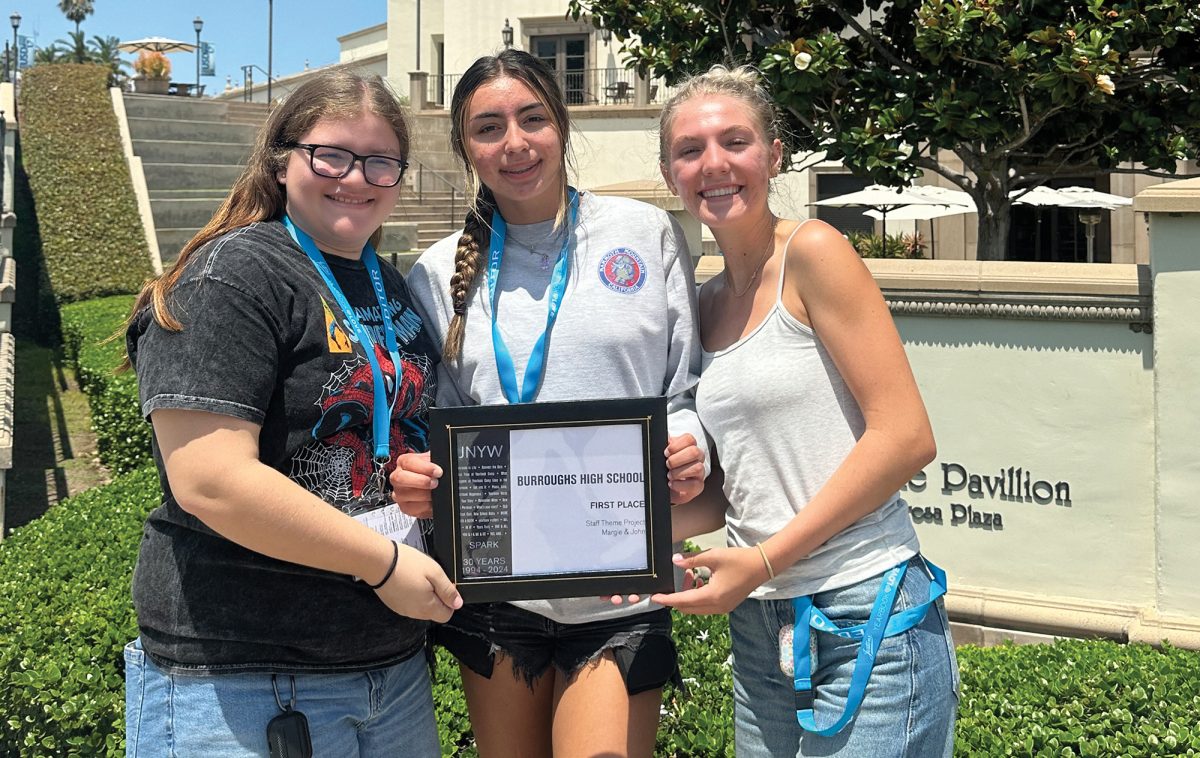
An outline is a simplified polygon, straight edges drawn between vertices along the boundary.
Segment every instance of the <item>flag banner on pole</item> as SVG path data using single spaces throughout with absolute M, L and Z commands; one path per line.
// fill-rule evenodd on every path
M 19 69 L 27 68 L 31 65 L 34 51 L 34 42 L 30 37 L 23 35 L 18 35 L 17 65 Z
M 201 76 L 215 76 L 215 53 L 213 45 L 208 42 L 201 42 Z

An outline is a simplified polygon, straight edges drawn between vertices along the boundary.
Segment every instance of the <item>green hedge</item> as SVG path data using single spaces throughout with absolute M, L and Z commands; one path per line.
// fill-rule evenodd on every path
M 957 754 L 978 756 L 1200 756 L 1200 653 L 1164 646 L 1161 650 L 1144 645 L 1124 646 L 1109 642 L 1063 641 L 1053 645 L 1005 646 L 989 648 L 959 648 L 959 658 L 964 678 L 957 734 Z
M 21 142 L 18 138 L 16 145 L 13 179 L 13 200 L 16 219 L 12 249 L 12 254 L 17 266 L 19 285 L 16 290 L 12 313 L 14 336 L 23 341 L 31 341 L 47 347 L 57 346 L 61 338 L 58 307 L 54 299 L 45 265 L 36 208 L 22 161 Z
M 154 469 L 146 467 L 62 503 L 0 544 L 0 673 L 0 756 L 123 755 L 123 688 L 120 650 L 137 633 L 128 590 L 143 518 L 160 498 Z M 1049 646 L 960 647 L 963 688 L 956 735 L 958 756 L 1200 756 L 1200 652 L 1099 641 L 1063 641 Z M 687 693 L 668 690 L 658 737 L 657 756 L 734 756 L 728 626 L 725 617 L 676 617 L 675 631 Z M 438 652 L 434 698 L 444 755 L 475 755 L 457 668 L 443 650 Z
M 895 258 L 920 259 L 925 257 L 924 252 L 927 243 L 919 233 L 913 234 L 904 233 L 898 234 L 890 234 L 885 237 L 871 233 L 853 231 L 845 235 L 851 244 L 862 258 Z
M 136 292 L 151 272 L 149 253 L 107 85 L 108 68 L 93 64 L 62 64 L 50 66 L 36 66 L 24 71 L 20 94 L 22 154 L 36 206 L 44 258 L 55 297 L 59 303 L 77 301 L 111 294 Z
M 141 416 L 136 379 L 132 371 L 115 373 L 124 356 L 124 339 L 107 339 L 120 330 L 132 306 L 133 296 L 121 295 L 65 305 L 61 308 L 63 346 L 67 360 L 73 365 L 82 391 L 87 395 L 100 461 L 116 474 L 131 471 L 151 461 L 151 427 Z
M 17 530 L 0 545 L 0 671 L 5 672 L 0 692 L 0 755 L 38 756 L 123 754 L 123 647 L 136 633 L 130 601 L 130 578 L 144 518 L 160 497 L 155 471 L 148 467 L 70 499 L 49 510 L 43 517 Z

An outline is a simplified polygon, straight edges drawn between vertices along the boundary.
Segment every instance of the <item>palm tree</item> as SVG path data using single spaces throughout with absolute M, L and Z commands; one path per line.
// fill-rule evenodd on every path
M 130 63 L 121 59 L 119 49 L 120 39 L 114 36 L 102 37 L 96 34 L 89 43 L 91 59 L 95 62 L 106 65 L 110 68 L 109 81 L 110 86 L 123 86 L 129 75 L 127 71 Z
M 55 44 L 53 43 L 45 47 L 37 49 L 34 54 L 33 62 L 36 64 L 53 64 L 65 61 L 65 52 Z
M 68 33 L 69 40 L 58 40 L 53 44 L 62 46 L 65 56 L 61 61 L 76 63 L 88 63 L 93 61 L 93 55 L 86 42 L 84 33 L 80 31 Z
M 67 18 L 75 23 L 76 33 L 80 32 L 80 24 L 85 18 L 93 13 L 94 9 L 93 0 L 59 0 L 58 6 L 60 10 Z

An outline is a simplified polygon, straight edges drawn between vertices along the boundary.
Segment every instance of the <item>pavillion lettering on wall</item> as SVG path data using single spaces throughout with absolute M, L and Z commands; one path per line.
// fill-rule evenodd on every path
M 985 472 L 970 470 L 958 463 L 940 463 L 940 495 L 953 499 L 946 505 L 924 505 L 917 501 L 938 491 L 930 489 L 930 481 L 926 471 L 921 471 L 901 489 L 908 494 L 910 516 L 915 524 L 924 524 L 959 526 L 989 530 L 1002 530 L 1004 526 L 1003 512 L 992 510 L 997 502 L 1023 503 L 1038 506 L 1072 507 L 1069 482 L 1041 478 L 1024 467 L 1012 466 Z

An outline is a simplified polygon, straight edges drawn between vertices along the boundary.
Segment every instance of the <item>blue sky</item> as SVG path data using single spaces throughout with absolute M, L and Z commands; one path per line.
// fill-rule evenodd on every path
M 209 93 L 222 91 L 228 74 L 236 86 L 242 82 L 241 65 L 255 64 L 267 70 L 268 0 L 94 0 L 95 12 L 80 25 L 89 40 L 95 35 L 115 36 L 124 41 L 157 35 L 195 43 L 194 18 L 199 15 L 204 21 L 202 39 L 215 47 L 216 77 L 203 77 Z M 386 0 L 273 0 L 273 72 L 276 77 L 302 70 L 307 59 L 311 67 L 337 62 L 339 51 L 336 37 L 386 21 Z M 22 16 L 19 34 L 33 38 L 38 48 L 66 38 L 75 26 L 59 11 L 57 0 L 9 0 L 10 7 L 0 9 L 5 19 L 15 10 Z M 195 79 L 195 59 L 192 53 L 170 53 L 174 78 L 186 81 Z M 11 26 L 5 26 L 11 44 Z M 265 78 L 256 71 L 256 82 Z M 132 62 L 132 54 L 123 56 Z

